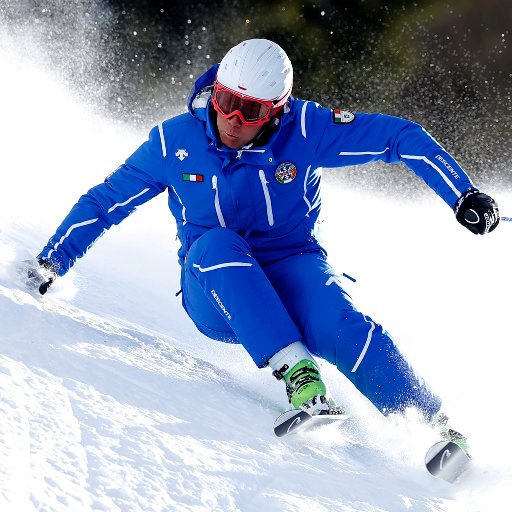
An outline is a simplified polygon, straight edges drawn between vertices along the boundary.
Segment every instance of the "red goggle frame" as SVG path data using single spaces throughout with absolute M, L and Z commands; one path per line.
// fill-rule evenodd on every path
M 244 125 L 261 126 L 270 120 L 271 116 L 277 112 L 284 104 L 286 100 L 276 104 L 273 100 L 261 100 L 247 96 L 229 89 L 216 81 L 214 87 L 212 97 L 212 103 L 216 111 L 224 118 L 231 118 L 234 114 L 238 116 Z

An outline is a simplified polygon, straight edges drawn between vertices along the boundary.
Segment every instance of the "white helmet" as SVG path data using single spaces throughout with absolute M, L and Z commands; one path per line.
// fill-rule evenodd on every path
M 275 102 L 276 106 L 282 106 L 290 96 L 293 82 L 293 68 L 290 60 L 285 52 L 278 44 L 266 39 L 250 39 L 240 43 L 227 52 L 220 64 L 216 80 L 225 87 L 234 91 L 253 98 Z

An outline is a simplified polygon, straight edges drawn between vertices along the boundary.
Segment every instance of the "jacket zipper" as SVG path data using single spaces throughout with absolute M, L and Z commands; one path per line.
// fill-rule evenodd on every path
M 259 175 L 262 186 L 266 204 L 268 222 L 270 226 L 274 226 L 274 219 L 272 207 L 271 199 L 268 187 L 268 183 L 266 179 L 264 171 L 260 169 Z
M 212 183 L 213 189 L 215 192 L 215 208 L 220 225 L 225 228 L 226 226 L 225 222 L 220 205 L 219 194 L 218 190 L 217 177 L 218 176 L 214 175 L 212 177 Z

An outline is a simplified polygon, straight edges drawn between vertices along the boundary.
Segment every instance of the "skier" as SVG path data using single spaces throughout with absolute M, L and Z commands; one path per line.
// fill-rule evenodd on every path
M 58 276 L 63 276 L 107 228 L 122 221 L 140 205 L 166 190 L 181 246 L 179 250 L 183 307 L 200 331 L 212 339 L 242 344 L 259 368 L 270 367 L 275 377 L 284 381 L 289 401 L 293 407 L 305 409 L 314 414 L 340 412 L 322 380 L 315 355 L 333 364 L 384 414 L 403 411 L 411 405 L 419 409 L 429 423 L 446 423 L 440 411 L 441 400 L 416 373 L 388 333 L 371 318 L 356 309 L 314 235 L 321 204 L 320 187 L 322 166 L 332 168 L 378 161 L 402 162 L 425 181 L 454 211 L 457 221 L 476 235 L 494 231 L 499 221 L 497 203 L 477 189 L 457 162 L 419 125 L 401 118 L 325 108 L 316 103 L 291 97 L 294 69 L 282 47 L 266 39 L 250 39 L 237 45 L 197 80 L 188 102 L 188 112 L 167 120 L 152 129 L 147 140 L 111 175 L 80 198 L 28 270 L 28 282 L 43 295 Z

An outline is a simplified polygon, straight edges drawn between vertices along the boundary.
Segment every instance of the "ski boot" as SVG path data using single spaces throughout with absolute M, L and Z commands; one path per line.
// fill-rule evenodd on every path
M 302 360 L 290 369 L 286 369 L 286 366 L 279 371 L 274 371 L 273 374 L 279 380 L 283 379 L 285 383 L 288 399 L 291 405 L 296 409 L 301 409 L 307 411 L 310 415 L 323 414 L 341 414 L 345 412 L 335 403 L 333 399 L 327 396 L 327 390 L 325 385 L 321 378 L 318 367 L 314 361 L 310 360 Z
M 319 368 L 313 357 L 302 342 L 295 342 L 276 353 L 269 361 L 274 377 L 285 382 L 288 399 L 291 405 L 296 409 L 302 409 L 312 415 L 321 414 L 337 414 L 345 412 L 337 406 L 333 399 L 328 397 L 326 387 L 321 378 Z
M 450 441 L 456 444 L 469 456 L 469 451 L 470 447 L 467 438 L 459 432 L 449 427 L 448 424 L 449 419 L 444 413 L 439 412 L 432 422 L 432 425 L 439 431 L 442 440 Z

